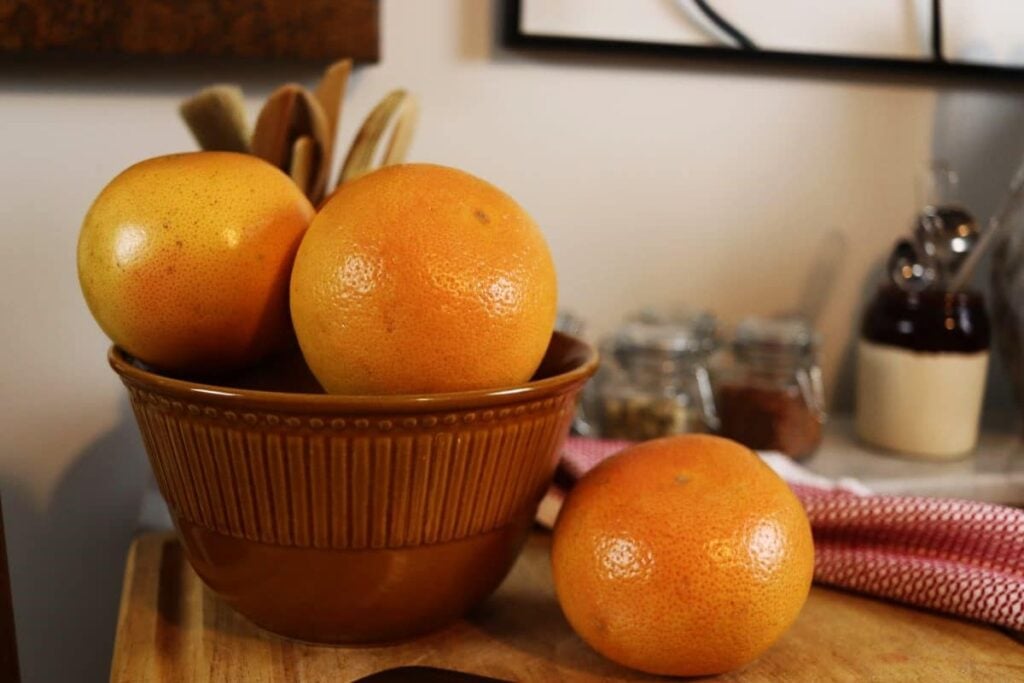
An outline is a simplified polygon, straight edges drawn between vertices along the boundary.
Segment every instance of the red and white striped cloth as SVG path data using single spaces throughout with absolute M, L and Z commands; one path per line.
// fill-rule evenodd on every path
M 773 454 L 762 455 L 788 482 L 805 507 L 812 526 L 815 543 L 815 581 L 1024 632 L 1024 510 L 973 501 L 907 496 L 862 495 L 855 482 L 832 484 Z M 626 446 L 628 442 L 570 438 L 566 444 L 561 470 L 568 479 L 577 479 L 606 457 Z M 538 520 L 550 527 L 562 499 L 559 490 L 552 490 L 538 514 Z

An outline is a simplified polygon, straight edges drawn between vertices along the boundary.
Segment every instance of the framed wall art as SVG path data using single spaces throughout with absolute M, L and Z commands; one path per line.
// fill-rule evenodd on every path
M 561 0 L 507 0 L 505 33 L 507 45 L 522 48 L 551 48 L 644 53 L 699 59 L 725 60 L 747 65 L 788 64 L 858 67 L 905 72 L 994 76 L 1024 76 L 1024 3 L 1007 0 L 842 0 L 831 2 L 813 0 Z

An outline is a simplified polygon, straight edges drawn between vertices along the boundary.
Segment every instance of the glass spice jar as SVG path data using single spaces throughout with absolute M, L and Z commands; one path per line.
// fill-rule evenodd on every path
M 716 347 L 716 322 L 710 314 L 699 314 L 692 316 L 676 316 L 668 319 L 647 315 L 626 323 L 602 345 L 602 370 L 584 393 L 583 414 L 590 433 L 606 438 L 644 440 L 680 433 L 716 431 L 718 424 L 707 360 Z
M 822 438 L 822 428 L 826 418 L 821 372 L 816 360 L 818 337 L 807 323 L 797 318 L 747 318 L 738 325 L 732 347 L 732 365 L 716 370 L 716 394 L 721 422 L 721 434 L 740 442 L 753 449 L 778 451 L 797 459 L 805 458 L 816 450 Z

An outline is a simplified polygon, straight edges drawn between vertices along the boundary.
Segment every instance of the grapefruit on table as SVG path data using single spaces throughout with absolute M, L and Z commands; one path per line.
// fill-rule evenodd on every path
M 99 194 L 85 218 L 78 243 L 78 270 L 81 287 L 93 316 L 112 341 L 137 358 L 156 367 L 173 372 L 220 373 L 251 365 L 292 338 L 288 304 L 288 283 L 293 258 L 314 210 L 299 188 L 284 173 L 254 156 L 224 152 L 197 152 L 158 157 L 135 164 L 116 177 Z
M 427 164 L 388 166 L 342 186 L 320 209 L 298 251 L 291 281 L 291 310 L 297 338 L 308 364 L 325 389 L 336 394 L 409 394 L 497 388 L 527 381 L 539 366 L 553 331 L 557 301 L 556 275 L 547 245 L 535 222 L 509 195 L 481 179 L 453 168 Z
M 570 625 L 593 648 L 615 662 L 650 673 L 683 676 L 719 674 L 745 665 L 770 647 L 793 623 L 807 598 L 813 576 L 813 542 L 804 508 L 786 484 L 750 450 L 729 440 L 711 436 L 689 435 L 653 440 L 632 447 L 606 460 L 580 480 L 568 495 L 553 532 L 552 563 L 557 596 Z

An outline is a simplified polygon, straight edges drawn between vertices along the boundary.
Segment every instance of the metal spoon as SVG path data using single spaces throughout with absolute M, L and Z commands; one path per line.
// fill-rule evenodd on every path
M 954 274 L 949 285 L 949 290 L 953 292 L 961 291 L 966 287 L 982 257 L 985 253 L 995 242 L 995 238 L 1010 224 L 1011 220 L 1024 205 L 1024 162 L 1018 168 L 1012 179 L 1007 193 L 1004 197 L 999 207 L 989 220 L 986 228 L 977 244 L 960 267 Z
M 922 246 L 909 239 L 900 239 L 895 244 L 887 265 L 891 279 L 901 290 L 909 292 L 920 292 L 932 286 L 936 281 L 938 276 L 934 258 L 927 253 Z
M 915 240 L 922 245 L 926 253 L 935 260 L 939 268 L 939 277 L 943 284 L 947 283 L 950 277 L 959 270 L 970 251 L 974 248 L 980 236 L 979 226 L 973 216 L 962 207 L 954 205 L 928 206 L 919 216 L 914 231 Z

